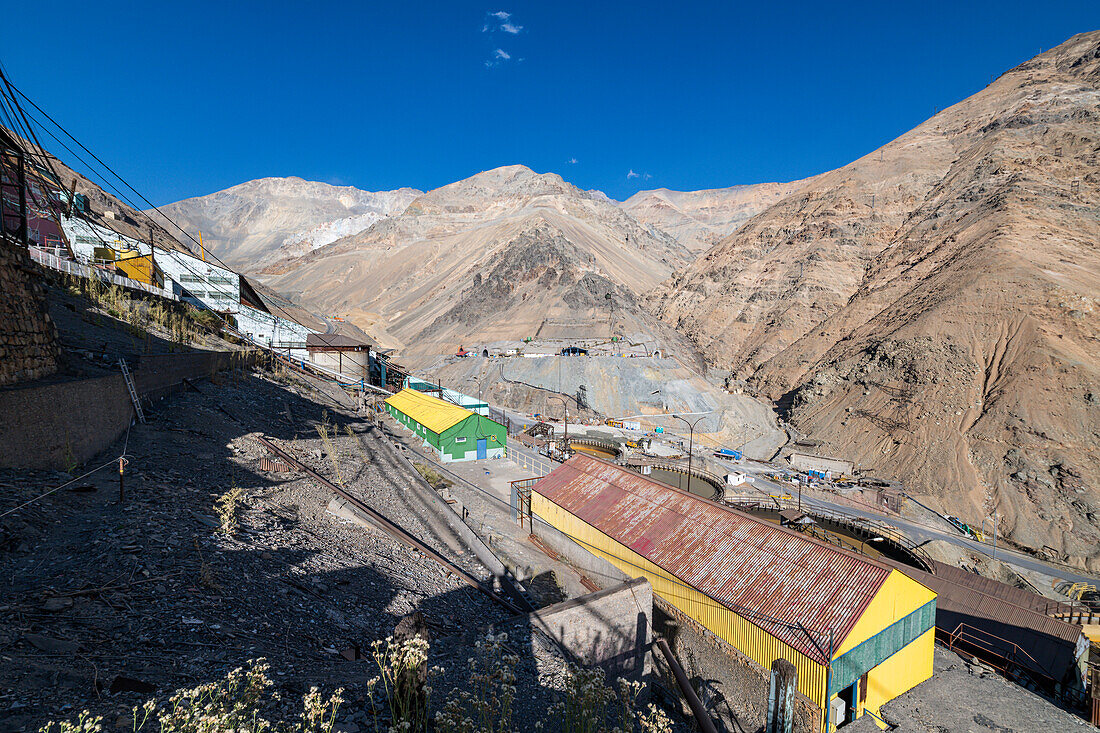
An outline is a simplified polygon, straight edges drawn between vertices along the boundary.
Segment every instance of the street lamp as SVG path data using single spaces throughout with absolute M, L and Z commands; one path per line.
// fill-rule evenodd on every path
M 867 540 L 861 539 L 861 554 L 866 554 L 866 542 L 880 542 L 884 541 L 884 537 L 874 537 Z
M 688 484 L 688 489 L 690 493 L 691 472 L 693 452 L 693 435 L 694 427 L 700 422 L 707 417 L 708 413 L 698 418 L 694 422 L 690 422 L 686 419 L 678 415 L 673 414 L 672 417 L 682 421 L 689 426 L 689 439 Z M 678 481 L 678 486 L 681 484 Z
M 994 512 L 993 518 L 987 517 L 983 519 L 982 528 L 983 535 L 984 535 L 986 522 L 989 521 L 992 523 L 993 537 L 993 558 L 995 561 L 997 557 L 996 553 L 997 543 L 997 522 L 999 518 L 999 514 Z

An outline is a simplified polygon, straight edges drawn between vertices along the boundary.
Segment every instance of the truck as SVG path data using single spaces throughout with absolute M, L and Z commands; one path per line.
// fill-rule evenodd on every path
M 738 461 L 742 460 L 742 452 L 736 450 L 721 448 L 714 453 L 714 457 L 730 460 Z

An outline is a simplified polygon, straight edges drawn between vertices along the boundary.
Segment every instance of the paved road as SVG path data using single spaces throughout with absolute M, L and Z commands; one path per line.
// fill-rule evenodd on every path
M 804 496 L 802 501 L 807 505 L 854 515 L 888 524 L 899 530 L 915 542 L 920 543 L 932 540 L 941 540 L 992 557 L 993 549 L 991 544 L 983 543 L 954 532 L 941 530 L 914 521 L 885 515 L 822 499 Z M 1083 574 L 1067 567 L 1049 564 L 1026 554 L 999 546 L 996 551 L 996 558 L 1017 567 L 1075 583 L 1085 583 L 1100 584 L 1100 577 Z M 754 473 L 756 486 L 766 491 L 782 494 L 790 492 L 792 486 L 777 483 L 758 474 L 750 468 L 741 464 L 725 463 L 729 468 Z M 513 425 L 521 425 L 523 429 L 536 422 L 530 417 L 511 410 L 503 410 Z M 511 442 L 508 451 L 522 451 L 531 459 L 544 464 L 549 460 Z
M 990 556 L 994 554 L 992 546 L 955 533 L 940 530 L 905 519 L 885 515 L 804 495 L 802 499 L 804 504 L 842 512 L 885 523 L 899 529 L 914 541 L 919 543 L 931 540 L 943 540 L 964 548 Z M 1081 574 L 1071 569 L 1046 563 L 1029 555 L 998 546 L 995 554 L 998 559 L 1015 566 L 1072 582 L 1097 583 L 1099 579 L 1095 576 Z M 754 479 L 757 487 L 780 493 L 789 493 L 792 487 L 775 482 L 758 475 Z

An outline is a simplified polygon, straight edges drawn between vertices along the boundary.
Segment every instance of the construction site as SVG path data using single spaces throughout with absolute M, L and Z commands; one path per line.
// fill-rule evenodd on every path
M 598 320 L 580 336 L 573 321 L 548 318 L 527 342 L 466 343 L 424 368 L 411 369 L 354 325 L 313 312 L 225 265 L 182 227 L 138 209 L 146 199 L 85 148 L 80 164 L 102 173 L 102 188 L 62 165 L 41 143 L 45 113 L 4 78 L 0 96 L 3 238 L 0 248 L 0 550 L 0 730 L 49 730 L 65 721 L 89 722 L 84 730 L 129 729 L 193 714 L 178 730 L 199 730 L 204 714 L 232 721 L 313 721 L 293 730 L 463 730 L 462 717 L 482 714 L 482 730 L 607 730 L 798 733 L 889 730 L 1093 730 L 1100 725 L 1100 597 L 1095 576 L 999 537 L 915 500 L 900 483 L 873 477 L 845 456 L 826 455 L 726 374 L 711 374 L 651 343 L 622 339 Z

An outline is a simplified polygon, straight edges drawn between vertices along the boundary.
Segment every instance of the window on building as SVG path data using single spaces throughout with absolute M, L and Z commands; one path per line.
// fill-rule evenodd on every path
M 455 437 L 455 443 L 463 443 L 467 441 L 467 439 L 465 436 Z

